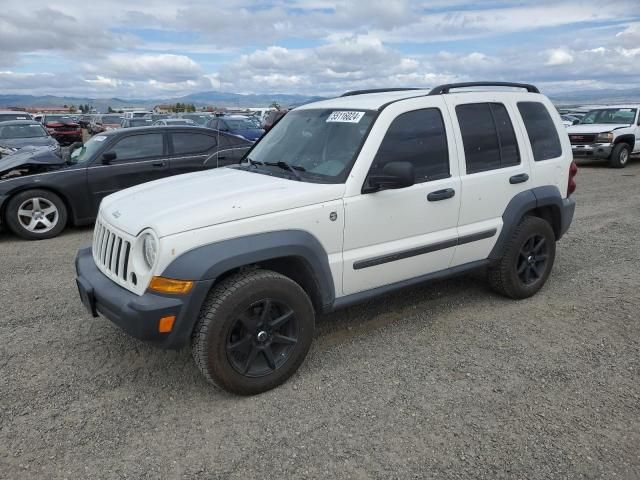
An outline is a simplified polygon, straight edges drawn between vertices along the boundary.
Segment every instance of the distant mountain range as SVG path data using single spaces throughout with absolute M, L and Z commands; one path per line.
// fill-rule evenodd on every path
M 258 107 L 267 107 L 275 102 L 284 107 L 294 106 L 321 99 L 324 97 L 287 94 L 242 94 L 226 92 L 209 91 L 191 94 L 183 97 L 156 99 L 89 98 L 85 97 L 65 97 L 50 95 L 43 96 L 21 95 L 0 95 L 0 107 L 13 107 L 32 108 L 36 107 L 51 108 L 73 105 L 77 106 L 87 104 L 91 105 L 99 111 L 107 111 L 109 106 L 115 109 L 123 107 L 137 107 L 148 109 L 159 104 L 192 103 L 199 107 L 233 107 L 237 108 Z M 558 105 L 622 103 L 640 103 L 640 88 L 617 90 L 608 89 L 575 91 L 550 95 L 551 100 Z
M 298 105 L 323 98 L 323 97 L 286 94 L 242 94 L 223 92 L 210 91 L 196 93 L 181 97 L 156 99 L 91 98 L 85 97 L 73 97 L 48 95 L 44 96 L 22 95 L 0 95 L 0 107 L 13 107 L 32 108 L 36 107 L 51 108 L 74 105 L 76 106 L 88 104 L 93 106 L 99 111 L 106 111 L 110 105 L 114 109 L 121 107 L 132 107 L 151 108 L 156 105 L 163 104 L 185 103 L 194 104 L 198 107 L 234 107 L 238 108 L 257 107 L 267 107 L 275 102 L 282 106 L 286 107 Z

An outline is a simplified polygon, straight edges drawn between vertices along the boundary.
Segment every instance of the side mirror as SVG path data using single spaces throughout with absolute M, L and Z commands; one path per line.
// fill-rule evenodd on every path
M 107 152 L 102 155 L 102 164 L 107 165 L 117 158 L 117 156 L 115 152 Z
M 370 193 L 386 189 L 394 189 L 405 188 L 414 185 L 415 179 L 414 167 L 410 162 L 402 161 L 388 162 L 383 168 L 381 174 L 376 174 L 368 176 L 368 186 L 363 187 L 363 193 Z
M 572 123 L 572 125 L 576 125 L 580 123 L 580 120 L 579 119 L 575 119 Z

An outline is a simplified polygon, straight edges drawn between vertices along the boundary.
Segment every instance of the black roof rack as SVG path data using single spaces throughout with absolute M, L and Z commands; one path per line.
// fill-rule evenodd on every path
M 358 95 L 374 93 L 392 92 L 401 91 L 423 90 L 420 88 L 409 87 L 411 88 L 383 88 L 369 89 L 348 91 L 341 95 L 341 97 L 351 96 Z
M 537 87 L 530 84 L 507 82 L 464 82 L 462 83 L 456 83 L 440 85 L 432 89 L 429 93 L 429 95 L 433 95 L 446 94 L 450 93 L 450 90 L 455 88 L 476 87 L 512 87 L 525 89 L 531 93 L 540 93 Z

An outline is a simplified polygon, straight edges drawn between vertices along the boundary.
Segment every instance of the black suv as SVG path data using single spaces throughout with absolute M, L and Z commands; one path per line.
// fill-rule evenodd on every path
M 45 148 L 26 148 L 3 159 L 0 165 L 0 221 L 21 237 L 28 239 L 50 238 L 59 234 L 67 224 L 84 225 L 94 222 L 101 200 L 107 195 L 138 184 L 174 175 L 224 166 L 238 162 L 252 143 L 244 139 L 199 127 L 143 127 L 115 130 L 95 136 L 83 145 L 75 143 L 66 159 Z

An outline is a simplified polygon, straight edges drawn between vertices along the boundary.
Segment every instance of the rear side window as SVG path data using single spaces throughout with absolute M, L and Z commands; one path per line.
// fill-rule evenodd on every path
M 160 133 L 151 133 L 125 137 L 121 140 L 110 150 L 116 153 L 116 161 L 140 159 L 155 157 L 159 157 L 163 155 L 163 135 Z
M 466 170 L 468 174 L 513 166 L 520 164 L 520 156 L 516 138 L 510 118 L 504 105 L 499 103 L 460 104 L 456 108 L 456 113 L 460 127 L 464 146 L 466 163 Z
M 217 145 L 215 136 L 199 133 L 177 132 L 171 134 L 173 145 L 173 154 L 178 155 L 203 153 L 215 147 Z
M 400 115 L 392 122 L 382 142 L 371 167 L 371 173 L 379 173 L 386 163 L 394 161 L 405 161 L 413 164 L 417 183 L 450 177 L 448 151 L 446 134 L 441 112 L 436 107 L 408 112 Z
M 562 156 L 562 150 L 556 127 L 547 109 L 544 104 L 537 102 L 518 102 L 518 108 L 524 122 L 531 146 L 535 162 L 555 158 Z

